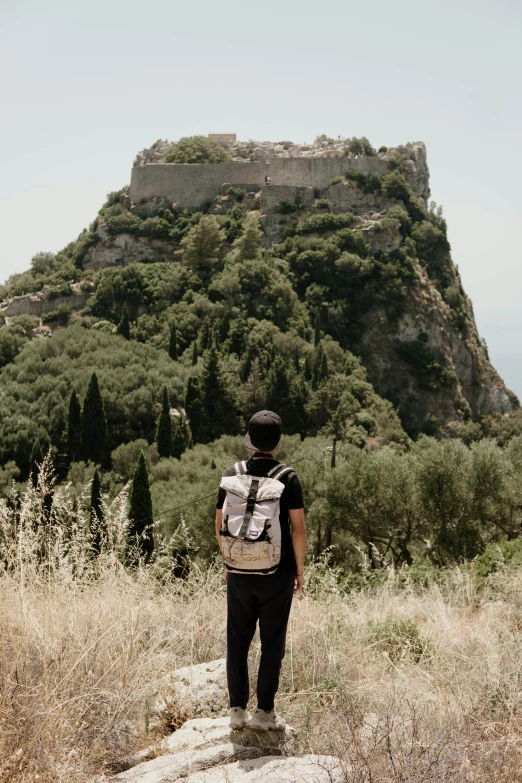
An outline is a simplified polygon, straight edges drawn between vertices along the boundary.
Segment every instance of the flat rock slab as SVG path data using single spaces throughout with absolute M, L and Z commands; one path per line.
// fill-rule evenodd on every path
M 174 783 L 181 780 L 185 780 L 191 773 L 237 759 L 247 759 L 259 756 L 262 751 L 254 747 L 245 747 L 230 742 L 213 745 L 204 749 L 194 750 L 187 750 L 173 754 L 163 755 L 151 760 L 143 762 L 117 775 L 110 778 L 110 782 L 129 783 Z
M 238 761 L 191 774 L 186 779 L 186 783 L 344 783 L 347 779 L 348 768 L 339 759 L 329 756 L 316 756 L 309 755 L 298 757 L 278 757 L 268 756 L 245 761 Z
M 156 695 L 155 704 L 155 712 L 160 713 L 166 708 L 168 699 L 174 697 L 178 703 L 190 707 L 191 712 L 206 713 L 212 715 L 222 713 L 227 703 L 226 661 L 222 658 L 210 662 L 184 667 L 169 673 L 160 679 L 154 686 L 154 691 Z
M 162 747 L 166 753 L 175 753 L 188 748 L 193 750 L 200 749 L 225 742 L 232 742 L 236 744 L 249 747 L 253 746 L 263 749 L 288 749 L 295 736 L 295 730 L 291 727 L 287 726 L 284 731 L 255 731 L 247 728 L 231 730 L 229 724 L 229 718 L 200 718 L 187 721 L 181 728 L 163 741 Z

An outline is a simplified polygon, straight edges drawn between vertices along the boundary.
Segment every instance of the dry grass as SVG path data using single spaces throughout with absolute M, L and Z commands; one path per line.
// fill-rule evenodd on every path
M 339 594 L 332 573 L 313 567 L 308 573 L 310 589 L 294 601 L 277 707 L 298 730 L 299 751 L 339 754 L 352 765 L 351 782 L 362 783 L 445 781 L 496 781 L 500 783 L 522 780 L 521 732 L 522 702 L 521 594 L 522 574 L 500 572 L 486 592 L 477 593 L 471 575 L 455 570 L 444 586 L 418 591 L 391 575 L 387 585 L 347 595 Z M 124 571 L 113 552 L 105 555 L 95 576 L 76 559 L 56 558 L 48 548 L 44 565 L 23 549 L 31 531 L 23 526 L 24 509 L 9 571 L 0 574 L 0 781 L 7 783 L 79 783 L 126 767 L 136 751 L 156 739 L 150 729 L 151 684 L 173 668 L 214 659 L 225 655 L 225 591 L 221 571 L 193 569 L 188 579 L 165 583 L 151 570 Z M 252 649 L 252 673 L 259 655 L 257 636 Z

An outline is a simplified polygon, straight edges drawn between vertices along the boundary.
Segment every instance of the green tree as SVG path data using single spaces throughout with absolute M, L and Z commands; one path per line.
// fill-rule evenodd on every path
M 198 357 L 198 350 L 197 343 L 195 340 L 193 344 L 192 359 L 192 366 L 193 366 L 197 365 Z
M 231 160 L 231 155 L 221 144 L 214 139 L 199 135 L 184 137 L 169 146 L 163 156 L 163 160 L 167 163 L 189 164 L 206 163 L 219 163 Z
M 186 265 L 195 269 L 209 270 L 215 265 L 219 257 L 219 250 L 225 238 L 225 234 L 220 228 L 216 217 L 207 215 L 202 217 L 198 224 L 191 228 L 181 243 L 183 260 Z
M 321 336 L 320 319 L 319 315 L 317 314 L 315 319 L 314 330 L 314 345 L 317 346 L 321 340 Z
M 302 384 L 294 380 L 293 370 L 288 371 L 285 360 L 281 355 L 277 355 L 271 366 L 266 379 L 266 408 L 279 414 L 283 423 L 284 431 L 289 434 L 303 432 L 305 418 L 304 413 L 305 398 L 303 393 Z
M 122 336 L 129 341 L 130 337 L 130 321 L 128 309 L 125 303 L 123 310 L 122 316 L 116 330 L 118 334 Z
M 82 456 L 85 461 L 90 460 L 98 464 L 103 463 L 107 454 L 108 440 L 108 429 L 106 416 L 96 373 L 94 372 L 91 377 L 84 403 L 81 421 L 81 444 Z
M 213 344 L 206 354 L 201 381 L 201 399 L 202 409 L 201 423 L 198 429 L 198 442 L 207 443 L 216 439 L 225 434 L 238 434 L 240 430 L 240 422 L 237 409 L 237 404 L 226 383 L 221 370 L 218 353 L 216 348 Z
M 152 503 L 147 466 L 144 456 L 141 452 L 134 475 L 130 500 L 128 538 L 127 562 L 132 565 L 137 564 L 139 557 L 143 557 L 145 562 L 149 560 L 154 550 Z
M 241 261 L 253 259 L 257 258 L 260 252 L 261 246 L 261 239 L 262 233 L 260 228 L 258 218 L 251 216 L 246 218 L 243 224 L 243 233 L 234 241 L 234 245 L 238 248 L 239 252 L 238 256 Z
M 178 354 L 177 335 L 176 328 L 175 324 L 172 324 L 170 332 L 169 346 L 168 351 L 169 355 L 172 360 L 177 361 L 178 359 Z
M 172 455 L 178 459 L 180 459 L 182 455 L 190 445 L 191 437 L 186 417 L 181 413 L 179 417 L 175 420 L 173 440 L 172 443 Z
M 171 456 L 173 443 L 172 429 L 172 425 L 170 413 L 170 405 L 167 388 L 164 386 L 162 397 L 162 404 L 161 411 L 158 422 L 156 439 L 158 451 L 160 458 L 167 458 Z
M 73 390 L 70 397 L 67 430 L 67 444 L 68 454 L 71 461 L 75 461 L 79 459 L 81 452 L 81 423 L 82 419 L 81 412 L 81 406 L 76 392 Z
M 98 469 L 96 468 L 94 474 L 91 489 L 90 512 L 89 533 L 91 544 L 91 549 L 95 555 L 99 555 L 104 544 L 107 540 L 107 534 L 106 521 L 103 509 L 103 504 L 101 490 L 101 484 Z
M 188 380 L 184 406 L 188 419 L 194 442 L 200 442 L 200 429 L 202 421 L 203 411 L 203 406 L 200 381 L 197 375 L 191 375 Z
M 32 481 L 33 487 L 37 487 L 40 468 L 44 459 L 44 458 L 40 440 L 37 438 L 33 443 L 30 459 L 30 468 L 32 476 Z

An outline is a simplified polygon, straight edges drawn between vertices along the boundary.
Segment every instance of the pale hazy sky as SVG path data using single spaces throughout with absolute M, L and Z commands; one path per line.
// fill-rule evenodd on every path
M 444 207 L 454 258 L 473 303 L 480 333 L 488 342 L 491 358 L 506 381 L 522 398 L 522 249 L 522 136 L 522 3 L 518 0 L 373 0 L 331 0 L 327 3 L 287 0 L 198 2 L 109 0 L 0 0 L 0 280 L 27 267 L 38 250 L 58 251 L 91 222 L 108 193 L 129 182 L 134 154 L 157 139 L 232 130 L 242 139 L 313 141 L 317 134 L 367 136 L 375 146 L 422 140 L 427 144 L 433 199 Z

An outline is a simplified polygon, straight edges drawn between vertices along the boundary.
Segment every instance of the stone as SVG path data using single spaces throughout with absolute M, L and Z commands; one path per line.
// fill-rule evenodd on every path
M 222 658 L 210 662 L 184 667 L 167 674 L 155 684 L 154 689 L 156 694 L 155 713 L 161 713 L 166 709 L 168 700 L 173 697 L 187 710 L 193 714 L 197 713 L 201 715 L 217 715 L 223 712 L 227 707 L 226 672 L 226 660 Z
M 111 778 L 114 783 L 174 783 L 199 770 L 205 769 L 238 759 L 242 762 L 262 756 L 268 753 L 279 756 L 291 752 L 295 736 L 295 730 L 287 726 L 284 731 L 259 732 L 247 729 L 231 730 L 228 717 L 218 719 L 200 718 L 187 721 L 180 729 L 164 739 L 157 745 L 141 752 L 137 757 L 143 760 L 135 766 Z M 146 760 L 149 756 L 160 753 L 157 757 Z
M 308 755 L 297 757 L 282 757 L 276 758 L 268 756 L 245 761 L 238 761 L 190 774 L 185 783 L 285 783 L 341 783 L 347 780 L 348 767 L 340 760 L 330 756 Z

